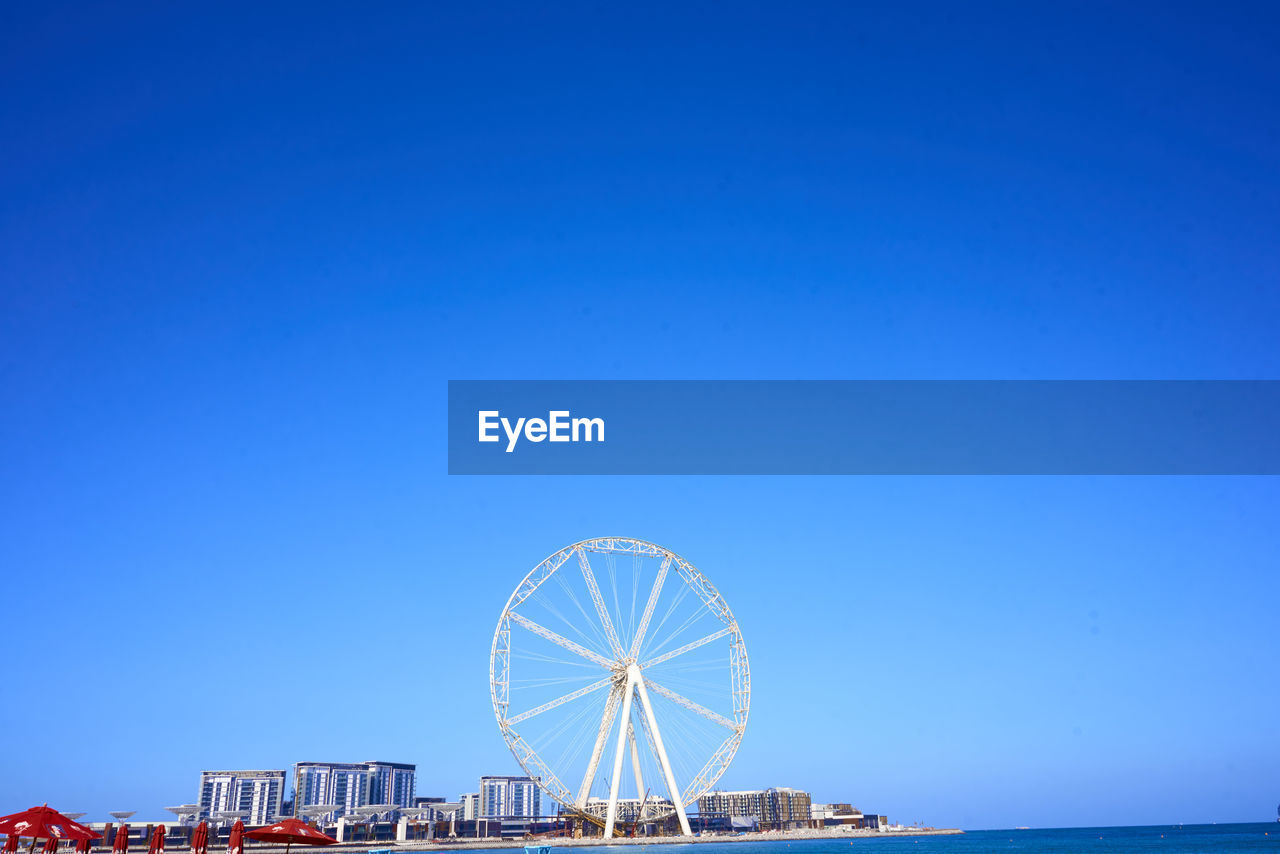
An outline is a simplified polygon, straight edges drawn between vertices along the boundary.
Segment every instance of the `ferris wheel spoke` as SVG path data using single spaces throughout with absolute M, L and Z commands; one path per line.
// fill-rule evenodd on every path
M 583 617 L 584 625 L 593 632 L 595 640 L 587 638 L 580 628 L 575 627 L 575 631 L 588 643 L 594 645 L 597 641 L 602 648 L 608 648 L 608 643 L 602 630 L 591 617 L 581 603 L 570 586 L 562 575 L 556 574 L 555 578 L 561 588 Z
M 532 597 L 549 613 L 557 618 L 576 633 L 585 643 L 592 644 L 594 641 L 583 632 L 579 625 L 569 620 L 551 600 L 551 599 L 540 591 L 538 591 Z
M 681 585 L 675 595 L 668 604 L 664 613 L 654 628 L 655 633 L 661 632 L 663 627 L 675 612 L 689 593 L 689 588 L 685 585 Z M 663 641 L 655 647 L 651 644 L 650 649 L 660 648 L 666 644 L 672 638 L 668 635 Z
M 579 661 L 575 659 L 562 658 L 538 653 L 526 653 L 522 652 L 513 654 L 514 658 L 531 661 L 541 662 L 572 667 L 591 668 L 593 664 L 583 661 Z
M 513 611 L 510 614 L 510 618 L 522 626 L 535 634 L 605 668 L 612 668 L 612 662 L 597 653 L 582 646 L 568 639 Z
M 584 550 L 578 549 L 578 558 L 580 567 L 601 622 L 614 655 L 619 659 L 623 658 L 623 653 L 620 642 L 604 601 L 595 577 Z
M 738 726 L 735 722 L 680 695 L 646 677 L 645 682 L 649 688 L 681 706 L 731 730 L 738 731 Z
M 513 725 L 587 695 L 611 684 L 614 678 L 610 675 L 589 685 L 569 693 L 508 719 L 508 723 Z
M 728 626 L 716 632 L 649 660 L 641 665 L 641 670 L 660 664 L 685 653 L 691 651 L 733 633 L 734 626 Z
M 632 555 L 632 585 L 630 606 L 628 612 L 628 622 L 627 637 L 634 637 L 636 629 L 636 620 L 639 613 L 637 606 L 637 599 L 639 591 L 641 572 L 644 563 L 638 556 Z
M 630 660 L 635 660 L 638 656 L 646 633 L 658 601 L 671 563 L 671 557 L 665 557 L 659 568 L 640 623 L 632 642 L 629 654 Z
M 679 626 L 665 636 L 662 641 L 651 646 L 650 652 L 655 653 L 671 644 L 687 630 L 704 618 L 710 616 L 710 612 L 706 608 L 695 607 L 693 611 L 687 616 Z

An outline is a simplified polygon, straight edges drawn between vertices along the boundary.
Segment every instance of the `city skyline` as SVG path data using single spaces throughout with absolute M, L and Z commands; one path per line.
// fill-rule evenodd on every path
M 416 788 L 403 790 L 399 801 L 376 800 L 378 771 L 400 770 L 408 773 L 406 779 L 416 781 L 415 764 L 372 761 L 357 764 L 309 761 L 293 762 L 292 785 L 287 769 L 251 769 L 201 770 L 197 798 L 189 806 L 197 809 L 189 815 L 189 821 L 230 821 L 229 815 L 243 819 L 246 824 L 266 825 L 284 816 L 298 816 L 301 808 L 322 804 L 329 805 L 343 799 L 324 799 L 338 790 L 357 792 L 336 809 L 309 817 L 327 819 L 330 824 L 362 807 L 377 804 L 395 806 L 391 812 L 427 807 L 443 810 L 456 807 L 459 819 L 544 818 L 561 814 L 566 808 L 551 801 L 553 809 L 541 810 L 543 792 L 537 780 L 524 775 L 479 775 L 479 793 L 462 792 L 454 802 L 443 796 L 418 794 Z M 726 811 L 718 799 L 748 795 L 802 797 L 802 807 L 807 812 L 811 799 L 807 790 L 774 786 L 764 789 L 736 791 L 714 787 L 692 804 L 691 811 Z M 150 821 L 151 816 L 136 812 L 126 820 L 134 824 Z M 332 777 L 344 773 L 358 782 L 333 783 Z M 782 809 L 782 821 L 792 821 L 791 811 L 798 808 L 788 805 Z M 297 782 L 315 797 L 298 797 Z M 593 798 L 590 802 L 599 809 L 607 799 Z M 626 799 L 633 814 L 640 800 Z M 671 803 L 666 799 L 655 795 L 652 801 Z M 85 821 L 99 823 L 106 820 L 89 817 Z M 851 804 L 836 804 L 845 809 L 853 808 Z M 177 807 L 164 807 L 165 811 L 173 813 Z

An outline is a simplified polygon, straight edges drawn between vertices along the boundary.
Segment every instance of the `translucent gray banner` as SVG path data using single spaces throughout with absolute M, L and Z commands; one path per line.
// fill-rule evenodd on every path
M 449 470 L 450 474 L 1071 474 L 1143 475 L 1280 474 L 1280 381 L 450 381 L 449 386 Z

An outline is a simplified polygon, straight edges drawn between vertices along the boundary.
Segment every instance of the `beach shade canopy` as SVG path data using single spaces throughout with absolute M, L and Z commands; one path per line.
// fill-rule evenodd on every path
M 75 840 L 100 838 L 101 835 L 87 827 L 44 805 L 40 807 L 34 807 L 22 812 L 0 817 L 0 832 L 12 837 L 22 837 L 52 839 L 58 840 L 67 839 Z
M 243 850 L 244 825 L 242 820 L 237 820 L 232 827 L 229 838 L 227 850 L 227 854 L 242 854 Z
M 280 843 L 286 844 L 286 854 L 290 845 L 294 843 L 310 845 L 329 845 L 336 844 L 336 840 L 296 818 L 286 818 L 272 825 L 245 833 L 247 837 L 258 841 Z
M 245 833 L 247 837 L 258 841 L 280 843 L 290 845 L 294 843 L 312 845 L 329 845 L 336 844 L 336 840 L 296 818 L 285 818 L 275 824 Z
M 165 836 L 167 832 L 167 828 L 164 824 L 160 824 L 154 827 L 149 843 L 148 850 L 148 854 L 163 854 L 165 845 Z

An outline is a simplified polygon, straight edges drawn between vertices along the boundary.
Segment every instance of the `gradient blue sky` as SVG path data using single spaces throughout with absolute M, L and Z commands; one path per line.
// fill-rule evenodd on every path
M 753 658 L 753 716 L 725 787 L 796 786 L 902 820 L 974 827 L 1268 819 L 1280 794 L 1279 482 L 1265 478 L 451 478 L 445 475 L 445 382 L 451 378 L 1279 378 L 1280 23 L 1271 4 L 1000 4 L 527 6 L 153 5 L 8 4 L 0 13 L 0 512 L 6 678 L 0 682 L 0 812 L 44 802 L 100 820 L 114 808 L 159 818 L 165 805 L 194 799 L 199 769 L 377 758 L 418 763 L 420 795 L 474 791 L 478 775 L 517 770 L 493 722 L 486 679 L 490 633 L 511 587 L 544 555 L 582 537 L 621 533 L 667 544 L 706 571 L 736 609 Z

